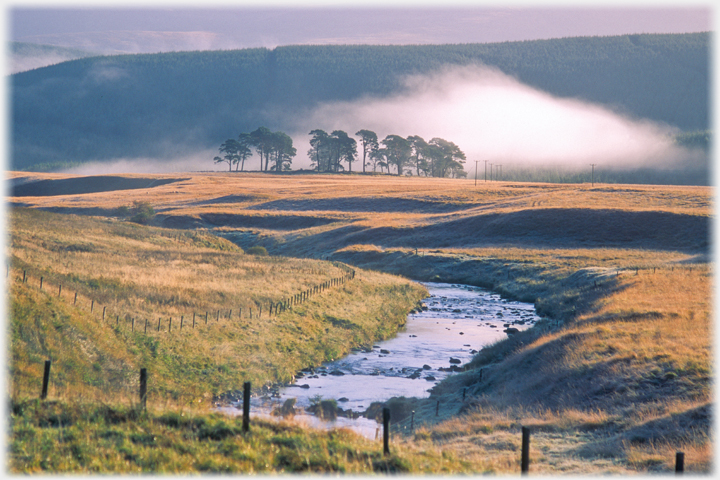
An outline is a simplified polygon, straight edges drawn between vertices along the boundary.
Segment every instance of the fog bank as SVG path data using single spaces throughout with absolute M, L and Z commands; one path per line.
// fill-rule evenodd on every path
M 526 85 L 495 69 L 480 66 L 450 67 L 432 75 L 412 76 L 405 79 L 402 93 L 383 98 L 364 98 L 354 101 L 321 104 L 312 111 L 294 114 L 265 112 L 256 125 L 265 125 L 273 131 L 282 130 L 292 137 L 297 154 L 292 163 L 292 170 L 310 169 L 311 161 L 307 155 L 311 130 L 320 128 L 328 132 L 343 130 L 353 137 L 359 129 L 376 131 L 379 141 L 391 134 L 404 136 L 419 135 L 427 141 L 438 136 L 457 144 L 467 155 L 466 172 L 474 171 L 474 161 L 503 165 L 503 172 L 509 174 L 514 166 L 587 170 L 590 164 L 596 164 L 598 169 L 677 168 L 693 167 L 702 164 L 704 153 L 677 147 L 673 141 L 674 129 L 646 120 L 628 118 L 606 107 L 577 99 L 560 98 Z M 84 175 L 114 173 L 170 173 L 186 171 L 229 171 L 226 163 L 215 164 L 212 159 L 219 154 L 217 148 L 227 138 L 218 138 L 216 148 L 212 149 L 175 144 L 167 140 L 168 149 L 186 151 L 172 159 L 132 158 L 87 163 L 66 172 Z M 257 170 L 257 153 L 245 162 L 246 169 Z M 352 171 L 361 171 L 362 147 L 358 145 L 358 161 L 353 164 Z
M 434 137 L 440 137 L 455 143 L 467 154 L 468 165 L 476 160 L 495 163 L 586 168 L 589 162 L 612 168 L 672 167 L 698 156 L 673 144 L 673 129 L 649 121 L 624 117 L 606 107 L 577 99 L 559 98 L 521 83 L 517 80 L 495 69 L 481 66 L 450 67 L 433 75 L 408 77 L 404 82 L 404 93 L 387 98 L 366 98 L 355 101 L 324 104 L 297 121 L 294 135 L 299 157 L 304 157 L 309 147 L 307 132 L 315 128 L 331 131 L 339 128 L 352 135 L 361 128 L 376 131 L 380 140 L 390 133 L 404 136 L 419 135 L 427 141 Z M 298 158 L 297 163 L 310 164 L 305 158 Z
M 94 175 L 136 173 L 168 173 L 198 171 L 228 171 L 227 163 L 215 164 L 212 159 L 218 154 L 216 150 L 203 150 L 192 153 L 187 153 L 172 159 L 138 158 L 124 158 L 107 161 L 100 161 L 84 163 L 79 166 L 64 170 L 63 173 L 82 175 Z

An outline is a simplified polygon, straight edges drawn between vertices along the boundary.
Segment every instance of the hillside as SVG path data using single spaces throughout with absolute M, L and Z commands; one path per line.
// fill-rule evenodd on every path
M 17 73 L 80 58 L 94 56 L 100 54 L 78 49 L 20 42 L 10 42 L 8 47 L 10 64 L 10 73 Z
M 300 46 L 208 52 L 189 52 L 85 58 L 13 75 L 10 80 L 12 137 L 11 168 L 24 169 L 33 165 L 135 157 L 171 158 L 183 152 L 217 148 L 222 141 L 266 123 L 272 130 L 291 128 L 300 116 L 322 102 L 354 100 L 366 97 L 381 98 L 401 91 L 404 75 L 434 72 L 445 65 L 483 64 L 495 67 L 529 85 L 561 97 L 585 99 L 633 116 L 665 123 L 689 132 L 709 129 L 709 33 L 676 35 L 641 35 L 576 38 L 491 44 L 409 46 Z
M 319 364 L 393 335 L 425 292 L 422 287 L 392 276 L 359 270 L 350 277 L 351 270 L 342 264 L 312 260 L 288 259 L 247 254 L 228 241 L 206 233 L 163 229 L 134 224 L 17 208 L 10 216 L 10 313 L 11 396 L 16 400 L 36 395 L 40 382 L 37 372 L 45 358 L 53 360 L 54 396 L 63 398 L 132 399 L 136 371 L 144 365 L 153 376 L 155 401 L 185 405 L 238 389 L 243 381 L 252 381 L 256 387 L 291 379 L 299 369 Z M 315 288 L 333 280 L 332 288 Z
M 181 308 L 172 304 L 188 297 L 217 309 L 217 293 L 249 305 L 247 296 L 220 289 L 215 295 L 185 295 L 187 284 L 176 295 L 164 285 L 177 277 L 169 265 L 208 268 L 207 263 L 230 258 L 220 278 L 237 278 L 234 265 L 249 261 L 239 250 L 259 246 L 297 266 L 336 268 L 318 258 L 422 280 L 469 284 L 489 288 L 509 299 L 532 302 L 544 319 L 534 327 L 485 348 L 459 373 L 434 388 L 430 399 L 393 399 L 393 423 L 404 438 L 397 441 L 409 463 L 398 464 L 399 471 L 517 473 L 521 425 L 532 427 L 532 473 L 615 473 L 672 471 L 675 451 L 685 451 L 687 471 L 709 472 L 712 466 L 712 269 L 709 233 L 713 216 L 712 189 L 705 187 L 618 185 L 564 185 L 462 180 L 338 175 L 203 174 L 81 177 L 68 175 L 12 173 L 15 192 L 10 205 L 30 207 L 13 214 L 16 232 L 13 237 L 13 293 L 29 316 L 55 308 L 61 319 L 42 324 L 46 333 L 69 318 L 79 326 L 89 325 L 85 316 L 74 319 L 49 290 L 38 293 L 36 276 L 31 286 L 20 283 L 22 267 L 44 261 L 47 280 L 59 276 L 81 287 L 94 279 L 103 290 L 112 287 L 126 304 L 149 287 L 154 293 L 151 298 L 176 316 Z M 12 377 L 37 392 L 40 360 L 39 344 L 22 325 L 13 331 L 14 351 L 32 352 Z M 178 464 L 175 455 L 151 464 L 156 445 L 134 446 L 130 466 L 114 463 L 113 470 L 166 468 L 195 472 L 196 464 Z M 123 221 L 123 208 L 135 201 L 149 202 L 157 212 L 152 227 L 132 227 Z M 27 458 L 41 463 L 39 440 L 28 433 L 38 421 L 28 406 L 13 441 L 37 450 Z M 260 365 L 267 356 L 291 357 L 278 352 L 296 340 L 292 335 L 283 342 L 256 343 L 263 358 L 236 358 L 237 370 Z M 171 371 L 184 344 L 172 339 L 158 348 L 159 372 Z M 152 251 L 162 276 L 133 277 L 121 264 L 145 264 Z M 254 464 L 238 464 L 232 451 L 217 452 L 216 462 L 234 471 L 252 471 Z M 105 252 L 131 239 L 143 249 L 110 262 Z M 224 333 L 267 332 L 257 321 L 234 326 L 219 319 Z M 319 309 L 345 302 L 348 288 L 360 289 L 355 279 L 328 300 L 317 299 Z M 81 445 L 93 454 L 72 464 L 76 471 L 109 452 Z M 221 388 L 236 369 L 218 369 L 207 378 Z M 243 442 L 243 437 L 226 424 L 224 442 Z M 85 361 L 81 369 L 89 378 L 106 381 Z M 98 221 L 72 215 L 57 216 L 35 210 L 106 217 Z M 252 300 L 267 301 L 276 288 L 253 293 Z M 69 259 L 97 258 L 94 263 L 65 266 Z M 165 428 L 159 420 L 141 426 L 156 433 Z M 41 220 L 55 222 L 51 232 L 38 233 Z M 113 230 L 112 242 L 97 236 L 100 228 Z M 190 248 L 202 248 L 203 263 L 195 262 Z M 271 470 L 290 468 L 275 457 Z M 318 471 L 336 471 L 337 467 L 320 462 Z M 112 342 L 123 342 L 128 332 L 116 332 Z M 162 381 L 171 393 L 178 379 Z M 312 457 L 316 448 L 294 449 Z M 69 417 L 76 415 L 70 407 L 58 406 Z M 74 227 L 89 231 L 80 241 Z M 285 292 L 291 285 L 279 282 L 277 290 Z M 136 428 L 130 420 L 121 420 L 128 430 Z M 99 262 L 109 273 L 95 274 Z M 308 282 L 312 272 L 296 273 Z M 59 435 L 48 426 L 43 435 Z M 215 367 L 216 357 L 201 364 Z M 270 273 L 283 263 L 265 266 Z M 68 359 L 79 363 L 80 351 Z M 227 251 L 207 252 L 222 245 Z M 197 441 L 194 429 L 187 438 Z

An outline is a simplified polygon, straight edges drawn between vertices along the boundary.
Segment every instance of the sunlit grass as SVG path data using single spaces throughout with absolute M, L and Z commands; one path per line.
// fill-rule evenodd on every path
M 712 263 L 702 242 L 684 248 L 682 242 L 695 239 L 695 232 L 682 232 L 671 247 L 629 242 L 628 248 L 566 244 L 562 227 L 539 242 L 515 242 L 515 236 L 493 243 L 474 240 L 473 233 L 438 229 L 429 237 L 415 236 L 413 229 L 482 215 L 554 208 L 569 227 L 591 210 L 666 212 L 698 218 L 713 216 L 711 188 L 631 185 L 556 185 L 462 180 L 334 175 L 183 174 L 184 181 L 144 190 L 20 199 L 27 204 L 83 213 L 82 209 L 103 208 L 111 217 L 113 210 L 139 199 L 150 202 L 160 214 L 155 221 L 162 225 L 163 215 L 199 220 L 207 213 L 264 217 L 263 228 L 229 225 L 205 226 L 229 239 L 244 238 L 242 245 L 266 242 L 292 255 L 320 258 L 328 256 L 434 281 L 466 282 L 488 287 L 509 297 L 532 302 L 548 319 L 535 328 L 483 349 L 464 374 L 456 375 L 437 388 L 435 396 L 417 405 L 415 434 L 411 436 L 407 418 L 395 427 L 408 436 L 395 441 L 413 454 L 410 472 L 519 472 L 520 425 L 532 426 L 531 472 L 538 474 L 672 472 L 675 451 L 686 451 L 686 471 L 709 472 L 713 466 L 709 413 L 712 409 Z M 49 282 L 66 281 L 69 289 L 80 290 L 84 301 L 104 292 L 107 305 L 124 305 L 141 315 L 157 311 L 176 316 L 194 310 L 212 312 L 229 303 L 247 308 L 285 296 L 338 272 L 333 264 L 295 259 L 249 259 L 234 245 L 197 229 L 182 231 L 138 228 L 127 232 L 154 232 L 146 236 L 127 233 L 111 241 L 101 229 L 62 227 L 43 240 L 34 236 L 31 220 L 16 254 L 14 273 L 49 260 L 41 272 Z M 332 358 L 342 353 L 328 323 L 311 312 L 326 311 L 338 318 L 355 319 L 350 300 L 360 295 L 380 299 L 390 291 L 409 300 L 416 294 L 374 273 L 362 271 L 357 279 L 336 292 L 331 303 L 316 297 L 284 319 L 291 323 L 279 334 L 262 321 L 243 320 L 242 326 L 222 322 L 211 331 L 224 332 L 201 341 L 198 332 L 185 332 L 172 345 L 155 332 L 147 337 L 163 341 L 168 366 L 182 353 L 201 360 L 209 381 L 218 388 L 246 377 L 218 370 L 217 358 L 229 359 L 225 367 L 281 377 L 294 371 L 275 368 L 308 340 L 328 347 L 306 359 Z M 72 318 L 80 333 L 120 358 L 96 360 L 102 365 L 129 365 L 119 401 L 131 405 L 138 361 L 127 341 L 123 333 L 95 339 L 91 319 Z M 79 350 L 71 363 L 83 366 L 74 378 L 68 369 L 62 396 L 76 391 L 84 398 L 102 402 L 102 389 L 87 385 L 89 366 Z M 13 387 L 31 397 L 38 391 L 43 355 L 37 346 L 32 360 L 12 372 L 20 378 Z M 403 238 L 374 236 L 354 243 L 349 232 L 379 227 L 406 228 Z M 75 315 L 36 293 L 20 289 L 18 295 L 65 316 Z M 166 385 L 158 389 L 167 393 L 156 408 L 189 405 Z M 193 377 L 172 379 L 206 405 L 210 395 L 193 390 Z M 467 245 L 443 246 L 445 239 L 466 234 Z M 333 221 L 322 225 L 304 226 L 307 217 Z M 104 251 L 121 251 L 127 259 L 100 255 Z M 653 216 L 647 216 L 644 232 L 653 233 Z M 152 378 L 168 377 L 169 368 L 152 372 Z M 36 324 L 49 332 L 60 322 Z M 408 210 L 401 208 L 407 200 L 420 202 Z M 36 178 L 66 178 L 49 173 Z M 353 208 L 362 199 L 366 209 Z M 391 335 L 391 329 L 374 335 Z M 436 401 L 442 401 L 436 417 Z
M 140 367 L 148 367 L 154 395 L 181 403 L 209 401 L 215 395 L 241 388 L 243 380 L 259 385 L 290 380 L 299 369 L 337 358 L 356 348 L 393 335 L 425 292 L 420 286 L 391 276 L 357 269 L 353 279 L 316 293 L 300 304 L 270 313 L 270 307 L 329 280 L 340 278 L 351 270 L 346 266 L 329 262 L 248 255 L 230 242 L 207 234 L 153 228 L 118 222 L 24 210 L 11 213 L 10 278 L 12 397 L 37 396 L 45 358 L 53 360 L 53 393 L 62 397 L 102 397 L 110 394 L 131 397 Z M 45 284 L 40 291 L 40 276 Z

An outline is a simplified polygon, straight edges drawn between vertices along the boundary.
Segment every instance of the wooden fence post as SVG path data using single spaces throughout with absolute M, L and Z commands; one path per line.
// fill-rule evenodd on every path
M 527 475 L 529 468 L 529 451 L 530 431 L 528 427 L 522 426 L 522 431 L 521 470 L 521 475 Z
M 180 325 L 180 330 L 182 330 L 183 326 L 183 324 L 184 316 L 181 316 Z
M 160 329 L 161 323 L 161 318 L 158 318 L 158 323 L 157 330 L 159 333 Z
M 134 332 L 134 318 L 135 317 L 131 318 L 131 332 Z
M 104 321 L 105 318 L 106 308 L 104 305 L 102 315 L 102 320 Z
M 249 430 L 249 425 L 250 403 L 250 398 L 251 382 L 244 382 L 243 407 L 243 416 L 242 431 L 246 434 Z
M 139 394 L 141 407 L 144 411 L 146 409 L 147 391 L 147 368 L 140 368 L 140 383 Z
M 384 407 L 383 410 L 383 451 L 384 455 L 389 455 L 390 451 L 389 450 L 389 430 L 390 414 L 390 410 L 388 407 Z
M 193 330 L 195 327 L 195 322 L 196 314 L 197 313 L 193 312 Z
M 49 379 L 50 374 L 51 360 L 46 360 L 44 364 L 44 368 L 42 388 L 40 399 L 44 400 L 47 398 Z
M 148 320 L 146 317 L 145 322 L 144 333 L 146 334 L 147 332 Z
M 23 280 L 22 282 L 23 284 L 26 283 L 26 270 L 23 270 Z
M 208 313 L 206 310 L 205 321 L 206 326 L 208 322 Z
M 677 453 L 676 451 L 676 458 L 675 473 L 678 474 L 682 474 L 684 471 L 684 452 L 682 452 L 678 451 Z
M 170 333 L 172 324 L 172 319 L 170 316 L 169 321 L 169 326 L 168 330 Z
M 40 290 L 42 290 L 43 286 L 43 278 L 41 275 L 40 280 Z
M 62 286 L 63 285 L 59 285 L 58 290 L 58 297 L 60 297 L 61 296 Z
M 94 309 L 94 300 L 92 300 L 91 303 L 91 307 L 90 312 L 92 313 Z
M 75 305 L 77 301 L 77 296 L 78 292 L 76 291 L 74 296 L 74 300 L 73 305 Z

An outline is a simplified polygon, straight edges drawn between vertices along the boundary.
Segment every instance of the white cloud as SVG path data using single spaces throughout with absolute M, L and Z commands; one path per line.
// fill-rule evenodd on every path
M 376 131 L 380 140 L 390 133 L 404 136 L 419 135 L 428 140 L 436 136 L 454 142 L 466 153 L 469 162 L 476 160 L 482 161 L 544 165 L 585 166 L 589 163 L 618 167 L 667 166 L 687 159 L 690 153 L 673 145 L 672 129 L 649 121 L 630 119 L 599 105 L 575 99 L 559 98 L 521 83 L 497 70 L 481 66 L 448 67 L 437 74 L 407 77 L 404 92 L 387 98 L 366 98 L 355 101 L 324 104 L 298 120 L 296 140 L 300 157 L 309 149 L 307 132 L 316 127 L 328 131 L 340 129 L 352 134 L 361 128 Z

